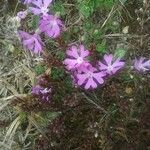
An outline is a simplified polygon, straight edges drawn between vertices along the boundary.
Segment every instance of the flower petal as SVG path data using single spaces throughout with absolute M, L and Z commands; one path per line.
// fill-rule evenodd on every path
M 53 0 L 44 0 L 44 6 L 47 7 L 49 6 L 52 1 Z
M 87 75 L 85 74 L 79 74 L 77 75 L 78 81 L 79 82 L 77 82 L 80 87 L 83 83 L 84 83 L 87 78 Z
M 93 78 L 94 76 L 94 80 L 95 79 L 99 82 L 97 83 L 103 84 L 104 83 L 104 79 L 101 77 L 105 77 L 103 76 L 107 75 L 102 72 L 98 73 L 94 73 Z
M 85 86 L 85 89 L 89 89 L 90 87 L 95 88 L 97 87 L 97 85 L 93 79 L 94 78 L 89 78 Z
M 89 51 L 87 49 L 86 51 L 83 45 L 80 45 L 79 50 L 80 48 L 80 56 L 84 58 L 85 57 L 89 56 Z
M 33 4 L 40 8 L 41 8 L 43 4 L 42 5 L 42 0 L 33 0 L 32 3 Z
M 102 70 L 107 70 L 107 68 L 109 67 L 104 64 L 100 62 L 99 63 L 99 67 L 100 65 L 99 69 Z
M 125 63 L 125 62 L 119 60 L 121 59 L 117 59 L 112 65 L 112 67 L 123 67 Z
M 29 10 L 36 15 L 40 15 L 41 14 L 41 10 L 37 8 L 31 7 L 29 7 Z
M 78 51 L 76 46 L 72 46 L 69 51 L 68 49 L 66 52 L 67 55 L 72 57 L 77 58 L 79 57 Z
M 112 64 L 113 56 L 112 54 L 106 55 L 105 53 L 104 58 L 105 62 L 109 65 L 111 65 Z

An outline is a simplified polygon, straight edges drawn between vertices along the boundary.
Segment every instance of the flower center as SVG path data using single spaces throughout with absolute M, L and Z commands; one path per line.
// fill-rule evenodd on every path
M 114 68 L 112 66 L 108 66 L 108 70 L 111 71 L 113 71 Z
M 41 7 L 41 11 L 44 15 L 48 13 L 49 10 L 47 9 L 49 8 Z
M 88 72 L 87 74 L 88 78 L 92 78 L 93 76 L 93 72 Z
M 83 58 L 82 57 L 78 57 L 77 62 L 78 64 L 82 64 L 83 62 Z
M 58 25 L 57 24 L 56 20 L 52 20 L 51 22 L 52 26 Z

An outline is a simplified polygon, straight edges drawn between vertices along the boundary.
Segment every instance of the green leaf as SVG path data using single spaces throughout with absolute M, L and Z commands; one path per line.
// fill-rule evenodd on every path
M 89 1 L 84 0 L 82 1 L 78 0 L 78 6 L 77 6 L 79 10 L 80 14 L 81 14 L 86 18 L 87 18 L 93 13 L 94 9 L 94 5 L 93 1 L 89 0 Z
M 121 77 L 126 81 L 128 81 L 132 80 L 130 76 L 130 74 L 125 74 Z
M 36 66 L 35 67 L 35 71 L 37 75 L 43 74 L 46 70 L 45 66 L 44 66 L 40 64 Z
M 60 1 L 56 1 L 52 8 L 51 9 L 55 12 L 62 14 L 60 15 L 62 16 L 66 15 L 67 12 L 63 4 L 64 3 Z
M 24 124 L 27 120 L 27 113 L 22 111 L 19 113 L 20 119 L 21 124 Z
M 115 50 L 115 54 L 113 55 L 117 58 L 120 58 L 124 57 L 126 53 L 125 49 L 119 48 Z
M 101 53 L 105 53 L 106 49 L 106 40 L 103 40 L 102 43 L 98 44 L 97 43 L 96 50 Z
M 60 112 L 45 112 L 47 113 L 43 113 L 42 116 L 49 121 L 54 119 L 60 115 L 62 113 Z
M 61 51 L 58 51 L 56 54 L 58 59 L 60 59 L 62 62 L 65 58 L 65 53 Z
M 94 2 L 95 8 L 99 8 L 99 7 L 103 9 L 103 8 L 108 9 L 109 9 L 115 4 L 116 0 L 95 0 Z
M 32 21 L 32 22 L 33 23 L 29 24 L 29 28 L 30 26 L 34 29 L 37 29 L 38 28 L 39 20 L 40 19 L 39 16 L 33 16 Z
M 64 70 L 62 69 L 56 68 L 52 68 L 51 72 L 52 70 L 51 75 L 51 76 L 53 80 L 58 80 L 62 77 L 64 76 Z

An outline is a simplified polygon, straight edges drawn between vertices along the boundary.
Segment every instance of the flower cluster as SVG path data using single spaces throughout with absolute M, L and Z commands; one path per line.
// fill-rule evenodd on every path
M 91 53 L 87 50 L 85 48 L 83 45 L 78 45 L 80 46 L 71 46 L 66 52 L 67 57 L 64 61 L 66 68 L 72 75 L 72 76 L 74 83 L 85 88 L 86 89 L 94 89 L 98 87 L 98 85 L 100 85 L 104 83 L 104 79 L 107 75 L 111 75 L 114 74 L 124 66 L 125 62 L 118 58 L 116 60 L 112 54 L 108 55 L 104 55 L 104 63 L 100 62 L 99 62 L 97 67 L 92 66 L 88 58 L 90 54 Z
M 114 57 L 112 54 L 105 54 L 102 61 L 99 61 L 96 67 L 91 64 L 89 60 L 90 53 L 88 50 L 87 51 L 83 45 L 76 46 L 72 45 L 66 52 L 66 59 L 64 60 L 64 64 L 69 73 L 71 73 L 71 75 L 74 85 L 80 86 L 85 88 L 86 89 L 94 89 L 98 87 L 98 85 L 102 85 L 107 77 L 108 77 L 117 73 L 116 72 L 123 68 L 125 66 L 125 62 L 119 58 Z M 142 58 L 136 59 L 134 61 L 134 68 L 138 71 L 142 72 L 146 72 L 150 70 L 150 60 L 145 59 L 147 58 L 140 57 Z
M 102 60 L 98 62 L 94 67 L 89 59 L 90 55 L 90 51 L 85 48 L 84 45 L 72 45 L 66 52 L 66 58 L 63 62 L 66 68 L 71 75 L 74 85 L 76 85 L 84 88 L 85 89 L 94 89 L 98 87 L 98 85 L 102 85 L 105 81 L 105 79 L 115 74 L 125 66 L 125 61 L 124 61 L 120 58 L 116 58 L 114 55 L 110 54 L 106 54 L 104 55 Z M 29 8 L 25 11 L 21 11 L 17 13 L 17 19 L 22 20 L 20 19 L 25 19 L 27 15 L 29 12 L 39 17 L 38 29 L 36 29 L 36 31 L 32 33 L 28 33 L 24 31 L 18 31 L 19 36 L 23 44 L 24 48 L 29 50 L 36 54 L 39 54 L 43 52 L 44 43 L 40 37 L 40 33 L 44 33 L 47 36 L 51 38 L 56 38 L 61 35 L 60 34 L 62 30 L 63 24 L 61 20 L 58 16 L 50 14 L 49 10 L 49 6 L 52 4 L 52 0 L 23 0 L 23 3 L 28 6 L 26 7 Z M 133 63 L 134 69 L 140 72 L 145 72 L 143 73 L 150 71 L 150 60 L 147 59 L 143 57 L 139 57 L 141 58 L 136 58 Z M 32 93 L 38 96 L 42 99 L 48 100 L 51 92 L 51 88 L 45 88 L 42 86 L 38 85 L 34 87 L 33 86 Z
M 39 28 L 35 31 L 39 31 L 31 34 L 28 33 L 24 31 L 20 31 L 18 32 L 24 47 L 32 52 L 36 54 L 38 53 L 39 54 L 43 52 L 43 48 L 44 44 L 39 34 L 42 33 L 43 33 L 49 37 L 52 38 L 56 38 L 61 35 L 60 34 L 63 26 L 63 24 L 59 17 L 55 15 L 53 15 L 49 13 L 49 8 L 47 8 L 51 5 L 52 1 L 53 0 L 25 0 L 22 2 L 28 6 L 28 10 L 24 11 L 21 11 L 17 13 L 17 17 L 20 19 L 25 19 L 28 13 L 29 12 L 39 16 Z

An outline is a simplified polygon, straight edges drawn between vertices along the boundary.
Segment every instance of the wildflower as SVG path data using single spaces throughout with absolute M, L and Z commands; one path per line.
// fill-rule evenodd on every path
M 70 47 L 69 51 L 68 49 L 66 53 L 67 55 L 69 57 L 64 60 L 64 64 L 65 64 L 67 69 L 70 70 L 79 69 L 77 70 L 82 70 L 83 68 L 88 66 L 89 64 L 87 60 L 87 58 L 89 55 L 89 51 L 85 49 L 86 48 L 82 45 L 78 46 L 80 47 L 74 46 Z
M 62 21 L 56 16 L 50 15 L 48 15 L 46 16 L 41 19 L 39 25 L 40 23 L 39 27 L 41 31 L 42 32 L 43 32 L 48 36 L 52 38 L 57 38 L 60 34 L 62 25 Z
M 29 7 L 29 10 L 36 15 L 43 15 L 43 16 L 47 15 L 49 10 L 48 7 L 52 1 L 53 0 L 34 0 L 32 1 L 33 7 Z
M 37 34 L 36 33 L 32 35 L 28 33 L 23 31 L 19 31 L 19 34 L 23 43 L 23 45 L 26 49 L 30 49 L 29 50 L 34 52 L 36 54 L 41 53 L 43 51 L 42 46 L 43 46 L 43 42 L 41 40 L 40 36 Z
M 138 59 L 136 58 L 134 61 L 134 68 L 139 71 L 144 72 L 149 71 L 150 69 L 150 60 L 145 59 L 147 58 L 141 57 Z
M 104 79 L 103 78 L 106 74 L 103 72 L 98 71 L 97 69 L 91 66 L 89 66 L 83 70 L 83 73 L 79 73 L 76 75 L 77 81 L 78 79 L 77 83 L 79 86 L 84 85 L 84 88 L 87 89 L 91 88 L 93 89 L 97 88 L 98 84 L 102 84 L 104 83 Z
M 51 96 L 51 88 L 46 88 L 39 86 L 41 85 L 37 85 L 32 88 L 32 92 L 31 93 L 37 96 L 41 99 L 44 100 L 49 101 Z
M 104 61 L 106 62 L 103 63 L 99 62 L 100 70 L 104 71 L 108 74 L 110 75 L 114 74 L 124 66 L 125 62 L 121 61 L 121 59 L 120 58 L 114 59 L 113 55 L 112 54 L 106 55 L 105 53 L 104 57 Z
M 17 16 L 21 19 L 25 19 L 27 15 L 27 11 L 19 11 L 17 14 Z

